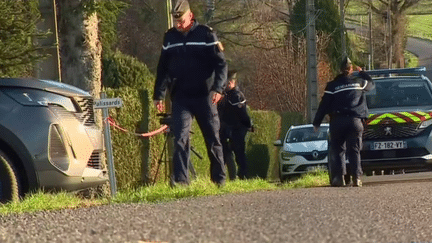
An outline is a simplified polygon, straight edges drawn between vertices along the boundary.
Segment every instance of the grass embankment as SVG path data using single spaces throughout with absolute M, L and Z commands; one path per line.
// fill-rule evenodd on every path
M 104 205 L 112 203 L 154 203 L 171 201 L 184 198 L 188 198 L 235 193 L 245 193 L 259 191 L 267 191 L 284 190 L 296 188 L 304 188 L 324 186 L 328 185 L 328 172 L 318 171 L 304 175 L 300 178 L 293 181 L 281 184 L 272 183 L 262 179 L 228 181 L 224 187 L 218 188 L 206 178 L 204 179 L 199 178 L 193 181 L 189 187 L 182 187 L 172 188 L 166 183 L 162 183 L 147 187 L 141 187 L 137 189 L 131 189 L 124 191 L 119 191 L 115 198 L 110 199 L 106 198 L 92 199 L 85 199 L 73 193 L 64 192 L 53 194 L 39 192 L 29 195 L 21 201 L 17 203 L 0 204 L 0 215 L 15 214 L 31 212 L 77 208 Z
M 432 40 L 432 15 L 412 15 L 408 16 L 408 18 L 409 23 L 408 27 L 408 31 L 407 31 L 409 36 Z

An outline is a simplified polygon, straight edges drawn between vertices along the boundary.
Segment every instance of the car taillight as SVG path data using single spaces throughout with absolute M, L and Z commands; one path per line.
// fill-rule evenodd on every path
M 69 169 L 70 161 L 68 154 L 67 144 L 65 136 L 62 135 L 62 131 L 61 130 L 57 124 L 53 124 L 51 127 L 49 136 L 48 151 L 49 160 L 51 164 L 57 168 L 62 171 L 66 171 Z

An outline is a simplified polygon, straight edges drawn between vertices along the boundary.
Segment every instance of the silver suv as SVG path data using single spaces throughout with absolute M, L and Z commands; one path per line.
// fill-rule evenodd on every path
M 88 93 L 75 87 L 58 82 L 32 79 L 11 79 L 0 79 L 0 202 L 5 202 L 23 195 L 28 192 L 43 188 L 47 189 L 78 190 L 103 184 L 107 181 L 106 170 L 102 167 L 101 155 L 103 151 L 103 143 L 101 130 L 95 125 L 92 96 Z
M 366 94 L 370 115 L 366 122 L 366 126 L 363 136 L 363 148 L 361 152 L 361 156 L 363 169 L 366 175 L 377 173 L 391 174 L 396 173 L 425 171 L 432 170 L 432 83 L 428 78 L 422 75 L 426 70 L 425 68 L 412 68 L 410 69 L 374 70 L 366 72 L 372 76 L 385 76 L 383 77 L 375 77 L 376 89 L 371 91 Z M 395 74 L 399 76 L 390 76 Z

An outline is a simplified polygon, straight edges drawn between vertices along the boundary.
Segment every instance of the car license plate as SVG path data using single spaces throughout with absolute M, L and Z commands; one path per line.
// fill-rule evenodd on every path
M 371 149 L 374 150 L 382 150 L 399 149 L 403 149 L 407 148 L 407 144 L 406 141 L 386 141 L 382 142 L 374 142 Z

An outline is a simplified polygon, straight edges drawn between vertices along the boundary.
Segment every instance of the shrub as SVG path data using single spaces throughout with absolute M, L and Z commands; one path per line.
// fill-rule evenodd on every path
M 126 134 L 117 130 L 112 132 L 113 150 L 118 186 L 120 188 L 125 188 L 142 183 L 146 184 L 152 182 L 155 175 L 155 164 L 159 156 L 163 143 L 163 135 L 157 135 L 150 138 L 141 138 L 132 133 L 145 133 L 156 129 L 160 127 L 152 101 L 154 77 L 143 63 L 132 57 L 117 52 L 113 55 L 103 60 L 104 69 L 103 74 L 103 83 L 108 97 L 120 97 L 123 101 L 123 107 L 114 110 L 110 110 L 111 116 L 120 126 L 130 132 Z

